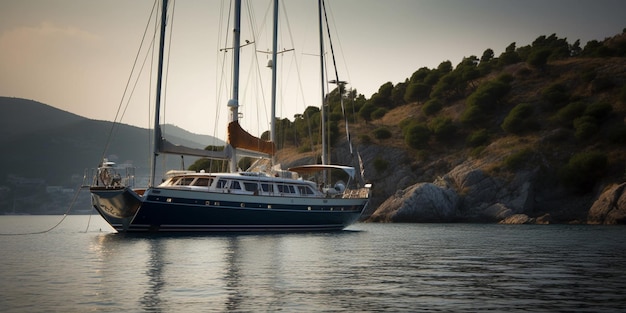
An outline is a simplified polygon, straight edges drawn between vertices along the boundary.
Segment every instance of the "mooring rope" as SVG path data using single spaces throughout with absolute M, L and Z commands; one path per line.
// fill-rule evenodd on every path
M 83 188 L 84 184 L 81 183 L 81 185 L 79 185 L 77 190 L 69 206 L 63 215 L 60 221 L 49 229 L 41 231 L 21 233 L 0 233 L 0 236 L 8 236 L 27 235 L 42 234 L 47 233 L 55 229 L 64 221 L 71 211 L 77 199 L 80 192 Z M 83 179 L 83 183 L 85 183 L 84 182 L 86 178 L 86 174 Z

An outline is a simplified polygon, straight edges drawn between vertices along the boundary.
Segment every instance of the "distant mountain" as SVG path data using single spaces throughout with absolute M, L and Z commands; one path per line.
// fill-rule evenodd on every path
M 115 127 L 106 154 L 105 149 L 107 139 L 112 130 L 112 122 L 92 120 L 35 101 L 17 98 L 0 97 L 0 143 L 3 148 L 0 154 L 0 186 L 9 174 L 20 177 L 44 179 L 48 185 L 66 185 L 82 177 L 85 169 L 97 167 L 103 156 L 119 163 L 130 163 L 137 167 L 137 176 L 147 175 L 150 158 L 151 130 L 123 124 L 119 124 Z M 220 140 L 210 136 L 194 134 L 173 125 L 164 125 L 164 134 L 169 140 L 178 144 L 199 148 L 203 148 L 208 145 L 225 144 Z M 169 156 L 165 164 L 169 167 L 179 167 L 181 162 L 179 157 Z M 188 167 L 195 159 L 184 160 Z
M 52 107 L 36 101 L 18 98 L 0 97 L 0 129 L 2 136 L 0 136 L 0 143 L 10 140 L 16 137 L 40 131 L 44 131 L 61 127 L 71 124 L 86 120 L 86 118 Z

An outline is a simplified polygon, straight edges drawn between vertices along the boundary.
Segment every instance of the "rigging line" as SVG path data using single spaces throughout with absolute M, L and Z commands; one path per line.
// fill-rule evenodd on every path
M 224 78 L 226 74 L 225 73 L 226 56 L 227 48 L 226 44 L 229 32 L 224 32 L 224 25 L 226 20 L 226 28 L 227 30 L 230 23 L 229 19 L 225 19 L 225 16 L 229 16 L 232 9 L 232 0 L 228 6 L 228 15 L 225 15 L 226 1 L 222 1 L 219 9 L 220 15 L 218 22 L 218 34 L 222 34 L 226 33 L 226 39 L 223 44 L 224 44 L 223 49 L 220 40 L 221 36 L 217 36 L 216 47 L 216 65 L 220 66 L 216 68 L 215 77 L 215 97 L 214 101 L 215 105 L 215 119 L 213 125 L 213 134 L 216 139 L 217 137 L 217 129 L 222 105 L 220 104 L 220 100 L 225 82 Z M 210 173 L 213 173 L 213 165 L 216 160 L 209 158 L 209 168 L 206 170 Z M 216 151 L 217 147 L 216 141 L 210 145 L 210 151 Z M 220 54 L 221 51 L 224 51 L 224 54 Z
M 303 112 L 307 123 L 310 142 L 310 147 L 313 152 L 314 142 L 312 133 L 312 129 L 310 116 L 307 110 L 306 99 L 304 95 L 304 89 L 302 83 L 302 78 L 298 64 L 300 64 L 298 61 L 297 55 L 298 54 L 294 53 L 294 58 L 296 66 L 295 66 L 298 84 L 299 84 L 299 88 L 300 94 L 302 98 L 304 108 Z M 283 16 L 285 16 L 285 22 L 287 26 L 289 37 L 292 43 L 294 42 L 293 35 L 289 21 L 287 13 L 286 4 L 283 2 L 281 2 L 281 6 L 283 10 Z
M 343 61 L 344 66 L 344 70 L 347 77 L 347 81 L 350 82 L 352 81 L 349 69 L 346 65 L 349 63 L 346 60 L 346 55 L 343 51 L 343 49 L 341 40 L 336 40 L 339 47 L 339 51 Z M 350 88 L 349 93 L 349 97 L 351 101 L 352 105 L 352 111 L 353 123 L 357 123 L 357 118 L 354 103 L 356 98 L 352 96 L 353 89 L 355 93 L 354 96 L 356 96 L 356 89 Z M 333 25 L 337 25 L 332 9 L 329 12 L 330 17 L 333 21 Z M 334 32 L 337 38 L 339 34 L 336 27 Z
M 147 62 L 149 53 L 147 53 L 151 50 L 147 50 L 149 51 L 145 54 L 140 70 L 139 68 L 139 73 L 135 80 L 135 81 L 132 88 L 125 107 L 119 120 L 123 119 L 128 108 L 130 103 L 130 99 L 134 94 L 138 85 L 141 76 L 141 72 L 142 74 Z M 153 49 L 151 48 L 154 47 L 154 40 L 152 40 L 150 44 L 149 49 Z M 119 126 L 117 129 L 119 130 Z
M 342 58 L 344 64 L 343 69 L 346 73 L 348 83 L 349 82 L 353 81 L 352 80 L 350 75 L 348 66 L 345 66 L 349 63 L 346 60 L 346 54 L 342 51 L 344 51 L 342 45 L 341 40 L 338 38 L 339 36 L 338 28 L 336 26 L 333 33 L 335 34 L 336 38 L 335 37 L 337 45 L 338 44 L 339 52 Z M 329 3 L 329 12 L 330 18 L 333 22 L 333 25 L 338 25 L 335 19 L 332 9 Z M 330 37 L 330 30 L 329 32 L 329 39 Z
M 259 81 L 260 89 L 263 105 L 262 107 L 264 110 L 265 123 L 260 123 L 262 116 L 261 114 L 257 114 L 257 131 L 259 134 L 258 139 L 259 137 L 258 143 L 260 147 L 261 144 L 260 138 L 262 134 L 261 129 L 261 125 L 269 125 L 268 122 L 272 124 L 276 123 L 276 118 L 267 112 L 267 106 L 265 102 L 266 97 L 262 83 L 262 78 L 259 60 L 259 53 L 254 53 L 256 63 L 257 73 Z M 257 25 L 251 21 L 252 26 L 253 30 L 252 34 L 253 34 L 254 51 L 256 52 L 256 43 L 258 39 L 261 35 L 262 30 L 254 31 L 254 25 Z M 272 8 L 272 1 L 269 1 L 267 8 L 264 15 L 262 25 L 265 25 Z M 254 16 L 250 12 L 251 20 Z M 277 64 L 272 64 L 273 68 Z M 271 141 L 271 136 L 267 139 Z M 268 121 L 268 115 L 270 120 Z M 271 69 L 274 71 L 274 68 Z M 258 111 L 258 104 L 257 109 Z M 274 143 L 276 145 L 278 144 Z
M 214 101 L 215 105 L 215 118 L 213 124 L 213 135 L 217 140 L 218 126 L 222 107 L 220 100 L 223 95 L 224 88 L 227 83 L 225 79 L 226 73 L 225 74 L 226 67 L 228 46 L 227 45 L 230 32 L 223 30 L 225 29 L 229 29 L 231 12 L 233 8 L 233 2 L 230 0 L 228 6 L 226 6 L 226 1 L 221 1 L 219 12 L 218 29 L 218 34 L 226 34 L 223 44 L 220 40 L 221 36 L 217 36 L 216 47 L 216 66 L 217 64 L 215 75 L 215 97 Z M 209 158 L 209 166 L 206 170 L 210 173 L 213 173 L 214 163 L 217 166 L 221 166 L 218 162 L 222 162 L 212 159 L 214 158 Z M 210 146 L 210 151 L 218 151 L 217 143 L 214 139 Z M 217 172 L 221 171 L 218 168 Z M 225 52 L 222 54 L 218 52 Z
M 219 34 L 226 34 L 224 41 L 221 45 L 218 39 L 222 36 L 218 37 L 217 47 L 219 48 L 223 43 L 223 49 L 218 49 L 218 51 L 225 51 L 221 56 L 221 63 L 220 60 L 220 52 L 216 56 L 217 64 L 221 65 L 219 72 L 216 71 L 216 82 L 216 97 L 215 99 L 216 117 L 220 117 L 222 106 L 219 99 L 222 97 L 224 89 L 227 89 L 229 81 L 225 79 L 226 75 L 227 51 L 230 34 L 230 32 L 224 30 L 223 24 L 227 24 L 225 29 L 229 29 L 231 21 L 230 18 L 233 8 L 233 2 L 231 0 L 228 5 L 228 9 L 225 13 L 225 6 L 223 1 L 220 9 Z M 217 135 L 218 131 L 217 128 L 219 123 L 216 120 L 213 125 L 214 127 L 213 134 Z M 212 165 L 213 159 L 211 159 L 211 167 Z
M 120 113 L 121 108 L 129 88 L 130 82 L 133 76 L 141 50 L 141 47 L 143 47 L 144 42 L 155 8 L 158 2 L 155 0 L 154 4 L 144 31 L 141 42 L 134 61 L 128 80 L 121 99 L 117 109 L 113 125 L 112 123 L 111 128 L 107 137 L 101 158 L 103 160 L 107 152 L 112 139 L 114 131 L 119 128 L 118 117 Z
M 346 82 L 341 82 L 339 79 L 336 62 L 333 43 L 331 36 L 330 29 L 328 21 L 328 16 L 327 14 L 325 1 L 322 1 L 322 6 L 324 14 L 329 42 L 334 69 L 336 79 L 335 82 L 339 91 L 342 112 L 344 117 L 344 121 L 346 132 L 346 136 L 348 141 L 351 157 L 353 154 L 353 149 L 350 136 L 348 123 L 348 119 L 343 101 L 343 88 Z
M 267 106 L 264 99 L 266 99 L 264 90 L 262 83 L 262 76 L 260 68 L 259 56 L 258 53 L 253 53 L 253 59 L 255 64 L 251 64 L 251 68 L 255 65 L 256 70 L 257 78 L 259 82 L 259 91 L 261 95 L 261 101 L 258 101 L 263 103 L 262 107 L 265 109 L 265 113 L 266 121 L 265 125 L 267 125 L 267 115 L 268 117 Z M 250 23 L 249 28 L 250 26 L 252 37 L 253 51 L 257 51 L 257 40 L 260 35 L 260 31 L 256 27 L 256 17 L 250 5 L 250 2 L 247 2 L 248 16 Z M 261 114 L 258 114 L 259 109 L 259 105 L 257 103 L 256 107 L 257 111 L 257 118 L 256 123 L 257 129 L 257 133 L 261 133 Z M 263 20 L 266 21 L 268 13 L 271 10 L 269 5 Z M 258 138 L 257 143 L 258 147 L 262 146 L 261 145 L 261 141 L 260 136 L 255 136 Z M 274 117 L 269 117 L 272 119 L 271 123 L 275 123 Z
M 150 86 L 148 94 L 148 102 L 147 104 L 148 110 L 146 110 L 147 114 L 148 126 L 149 131 L 146 133 L 148 145 L 147 146 L 147 158 L 148 156 L 147 164 L 150 164 L 150 168 L 156 167 L 155 160 L 153 156 L 154 148 L 153 150 L 154 141 L 150 129 L 153 128 L 152 132 L 155 132 L 152 118 L 153 114 L 153 110 L 151 106 L 153 102 L 153 94 L 151 89 L 150 89 L 153 85 L 154 71 L 155 55 L 156 45 L 155 47 L 156 40 L 158 33 L 159 28 L 159 24 L 160 18 L 156 18 L 161 15 L 157 10 L 155 17 L 151 45 L 149 50 L 150 54 L 150 67 L 149 82 L 148 86 Z M 151 173 L 148 178 L 150 182 L 152 180 Z M 156 111 L 156 105 L 154 110 Z M 158 7 L 162 9 L 159 5 Z M 148 54 L 147 52 L 146 58 Z

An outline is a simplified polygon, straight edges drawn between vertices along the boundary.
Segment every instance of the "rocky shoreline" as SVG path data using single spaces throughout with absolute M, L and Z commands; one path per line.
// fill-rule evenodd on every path
M 580 224 L 626 224 L 626 183 L 610 185 L 596 197 L 584 196 L 569 197 L 569 201 L 549 201 L 549 193 L 563 193 L 557 190 L 538 190 L 536 181 L 541 179 L 539 172 L 518 172 L 511 180 L 492 176 L 474 165 L 470 160 L 457 166 L 447 174 L 431 183 L 418 183 L 398 191 L 382 203 L 365 221 L 370 222 L 409 222 L 416 223 L 439 222 L 469 222 L 515 224 L 548 224 L 557 223 Z

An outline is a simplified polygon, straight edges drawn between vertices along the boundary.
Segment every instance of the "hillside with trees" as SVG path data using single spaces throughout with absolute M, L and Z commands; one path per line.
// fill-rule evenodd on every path
M 601 41 L 592 40 L 582 47 L 579 40 L 572 43 L 556 35 L 540 36 L 528 45 L 519 47 L 513 42 L 497 57 L 492 49 L 486 49 L 481 56 L 468 56 L 457 65 L 445 60 L 436 68 L 419 68 L 403 82 L 382 84 L 377 92 L 368 99 L 353 90 L 334 90 L 327 96 L 330 140 L 334 147 L 333 161 L 354 166 L 354 157 L 347 156 L 342 107 L 343 103 L 357 148 L 366 164 L 365 180 L 374 183 L 373 209 L 400 190 L 420 182 L 433 182 L 447 175 L 461 163 L 470 162 L 489 176 L 505 181 L 519 180 L 520 173 L 532 173 L 528 178 L 532 184 L 534 204 L 531 214 L 538 215 L 550 212 L 557 223 L 584 219 L 590 206 L 602 191 L 610 185 L 624 182 L 626 168 L 626 28 L 623 33 Z M 310 152 L 312 146 L 319 145 L 319 108 L 309 108 L 292 121 L 285 119 L 279 121 L 281 154 L 286 163 L 299 163 L 303 157 L 320 157 Z

